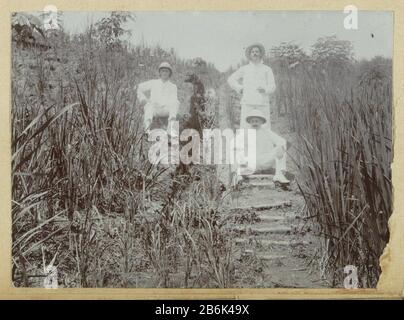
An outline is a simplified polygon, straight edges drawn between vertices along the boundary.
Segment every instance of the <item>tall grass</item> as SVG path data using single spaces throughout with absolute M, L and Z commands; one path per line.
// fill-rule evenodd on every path
M 184 188 L 184 177 L 176 176 L 169 190 L 169 196 L 162 204 L 161 214 L 151 216 L 143 222 L 142 233 L 144 251 L 147 252 L 153 268 L 158 275 L 158 281 L 157 286 L 172 287 L 219 287 L 223 288 L 231 286 L 234 282 L 233 271 L 234 267 L 232 252 L 230 231 L 224 228 L 229 217 L 222 212 L 221 205 L 222 193 L 215 171 L 200 167 L 194 166 L 190 168 L 192 176 L 198 177 L 189 187 Z
M 220 253 L 216 247 L 216 236 L 223 240 L 224 232 L 217 228 L 218 215 L 211 216 L 211 207 L 194 206 L 184 191 L 206 182 L 206 173 L 200 182 L 170 175 L 167 169 L 152 165 L 147 159 L 147 143 L 141 127 L 141 113 L 136 103 L 136 86 L 139 82 L 156 77 L 156 69 L 161 60 L 170 60 L 176 71 L 174 81 L 179 84 L 180 101 L 185 105 L 192 89 L 182 82 L 192 63 L 176 57 L 175 52 L 167 52 L 158 47 L 131 47 L 123 42 L 111 48 L 99 41 L 91 27 L 87 32 L 71 37 L 63 33 L 48 39 L 52 49 L 22 48 L 13 42 L 12 117 L 12 190 L 13 283 L 17 286 L 42 286 L 43 269 L 51 262 L 58 267 L 59 285 L 69 287 L 106 287 L 189 286 L 192 277 L 194 286 L 225 286 L 229 284 L 230 261 L 221 261 L 230 254 L 227 247 Z M 202 222 L 195 233 L 183 224 L 194 220 L 197 215 Z M 197 257 L 192 243 L 205 246 L 205 257 Z M 213 83 L 218 74 L 211 65 L 207 67 Z M 180 280 L 173 278 L 175 270 L 184 274 Z M 210 190 L 201 188 L 198 195 L 210 194 Z M 194 277 L 197 267 L 200 277 Z
M 325 259 L 324 269 L 330 277 L 333 286 L 341 286 L 345 275 L 343 271 L 345 265 L 353 265 L 357 267 L 361 287 L 375 287 L 380 273 L 379 258 L 389 238 L 388 219 L 392 211 L 391 163 L 392 159 L 392 134 L 391 60 L 377 57 L 370 61 L 356 62 L 352 60 L 333 62 L 332 58 L 324 62 L 312 57 L 308 57 L 299 52 L 288 59 L 277 57 L 272 62 L 281 82 L 277 84 L 283 89 L 283 95 L 276 97 L 289 108 L 292 129 L 296 131 L 298 142 L 297 146 L 300 156 L 297 163 L 299 171 L 299 187 L 306 201 L 308 215 L 317 222 L 320 234 L 324 237 Z

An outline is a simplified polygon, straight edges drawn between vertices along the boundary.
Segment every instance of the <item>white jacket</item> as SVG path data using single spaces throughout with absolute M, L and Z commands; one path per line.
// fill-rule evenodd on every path
M 228 82 L 231 88 L 239 92 L 243 91 L 241 102 L 242 104 L 263 105 L 269 104 L 269 94 L 273 92 L 276 87 L 273 73 L 271 68 L 261 62 L 257 64 L 250 62 L 250 63 L 241 67 L 228 78 Z M 261 86 L 265 89 L 265 93 L 261 93 L 256 89 Z
M 170 118 L 175 118 L 178 112 L 179 104 L 177 93 L 177 86 L 168 80 L 164 82 L 160 79 L 154 79 L 139 84 L 138 87 L 137 94 L 138 98 L 141 102 L 148 101 L 148 100 L 145 94 L 146 92 L 150 91 L 150 97 L 149 101 L 151 106 L 154 108 L 153 115 L 162 116 L 169 115 Z

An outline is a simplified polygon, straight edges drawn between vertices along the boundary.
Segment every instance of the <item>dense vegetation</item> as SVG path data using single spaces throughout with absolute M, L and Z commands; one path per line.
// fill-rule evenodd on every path
M 388 219 L 392 211 L 392 194 L 391 173 L 392 151 L 392 64 L 390 59 L 376 57 L 369 61 L 357 61 L 353 59 L 351 43 L 332 37 L 321 38 L 313 45 L 311 55 L 307 55 L 301 48 L 292 44 L 282 44 L 271 51 L 271 63 L 275 72 L 278 85 L 276 100 L 279 112 L 289 112 L 292 128 L 296 131 L 298 139 L 297 148 L 301 157 L 296 160 L 300 174 L 299 185 L 306 202 L 308 215 L 314 218 L 325 241 L 322 259 L 324 272 L 330 273 L 334 285 L 341 282 L 344 275 L 342 271 L 346 265 L 356 265 L 362 285 L 372 287 L 376 285 L 380 273 L 379 258 L 389 238 Z
M 147 151 L 141 125 L 142 111 L 136 103 L 136 86 L 139 82 L 157 77 L 157 67 L 162 60 L 169 61 L 174 67 L 173 81 L 179 85 L 179 98 L 185 113 L 192 87 L 184 82 L 187 72 L 198 72 L 207 85 L 213 86 L 221 74 L 208 64 L 201 68 L 192 61 L 179 59 L 174 51 L 167 52 L 158 47 L 132 47 L 120 39 L 125 32 L 121 27 L 130 16 L 112 13 L 110 17 L 99 21 L 82 34 L 71 36 L 60 30 L 46 32 L 39 45 L 16 36 L 13 42 L 12 115 L 12 156 L 13 281 L 16 286 L 40 286 L 43 267 L 51 262 L 57 265 L 60 285 L 69 287 L 120 286 L 128 287 L 161 286 L 230 286 L 230 268 L 228 243 L 230 239 L 221 229 L 217 198 L 220 194 L 216 177 L 211 169 L 201 173 L 193 167 L 191 182 L 184 177 L 174 176 L 164 168 L 153 166 L 147 160 Z M 26 27 L 27 35 L 36 30 Z M 30 20 L 16 19 L 17 23 L 26 22 Z
M 178 85 L 182 113 L 186 113 L 192 89 L 184 80 L 187 73 L 197 72 L 206 85 L 217 89 L 225 80 L 228 73 L 221 74 L 210 64 L 195 66 L 195 61 L 180 59 L 173 49 L 168 52 L 159 47 L 134 46 L 122 40 L 125 22 L 136 17 L 123 13 L 113 13 L 88 28 L 83 34 L 70 35 L 61 30 L 38 31 L 37 21 L 29 16 L 13 16 L 12 71 L 12 194 L 13 280 L 16 286 L 41 286 L 43 265 L 52 262 L 58 265 L 60 284 L 69 287 L 123 286 L 128 287 L 160 286 L 165 287 L 227 287 L 236 285 L 235 270 L 242 268 L 246 276 L 250 271 L 231 256 L 231 235 L 223 228 L 226 218 L 220 206 L 222 189 L 212 168 L 193 168 L 191 180 L 150 164 L 146 157 L 146 148 L 140 120 L 142 113 L 136 103 L 135 87 L 138 83 L 157 76 L 156 68 L 163 59 L 174 65 L 173 81 Z M 298 184 L 306 201 L 308 217 L 312 217 L 325 241 L 320 261 L 325 276 L 333 279 L 333 285 L 341 284 L 342 268 L 347 264 L 358 266 L 363 286 L 375 286 L 380 272 L 378 259 L 389 238 L 387 222 L 392 210 L 391 163 L 392 158 L 391 107 L 391 61 L 377 56 L 371 61 L 354 61 L 350 43 L 329 37 L 317 40 L 310 55 L 296 45 L 284 44 L 272 49 L 270 57 L 265 59 L 273 68 L 277 84 L 274 101 L 278 114 L 287 116 L 298 140 L 293 144 L 301 156 L 295 160 L 299 169 Z

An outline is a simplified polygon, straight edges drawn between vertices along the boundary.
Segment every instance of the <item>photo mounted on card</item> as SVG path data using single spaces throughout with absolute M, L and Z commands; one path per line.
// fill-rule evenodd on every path
M 195 5 L 190 2 L 124 2 L 116 7 L 106 0 L 91 4 L 69 1 L 9 3 L 2 9 L 2 54 L 10 58 L 2 64 L 2 151 L 1 172 L 9 184 L 3 187 L 1 225 L 2 295 L 23 297 L 142 298 L 258 298 L 401 297 L 404 288 L 403 267 L 403 204 L 400 198 L 402 169 L 401 128 L 393 125 L 404 118 L 398 106 L 403 83 L 402 42 L 403 6 L 398 4 L 383 7 L 377 1 L 346 3 L 337 0 L 330 8 L 314 0 L 306 7 L 296 0 L 284 5 L 218 1 Z

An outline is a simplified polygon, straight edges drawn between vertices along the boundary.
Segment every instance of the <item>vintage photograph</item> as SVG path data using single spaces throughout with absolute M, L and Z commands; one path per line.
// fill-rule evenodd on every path
M 393 15 L 390 11 L 361 11 L 352 6 L 336 11 L 61 11 L 55 6 L 48 6 L 39 12 L 13 12 L 11 16 L 11 79 L 12 285 L 16 287 L 63 288 L 376 288 L 381 272 L 379 260 L 390 238 L 388 223 L 393 208 L 391 164 L 393 160 L 392 101 Z

